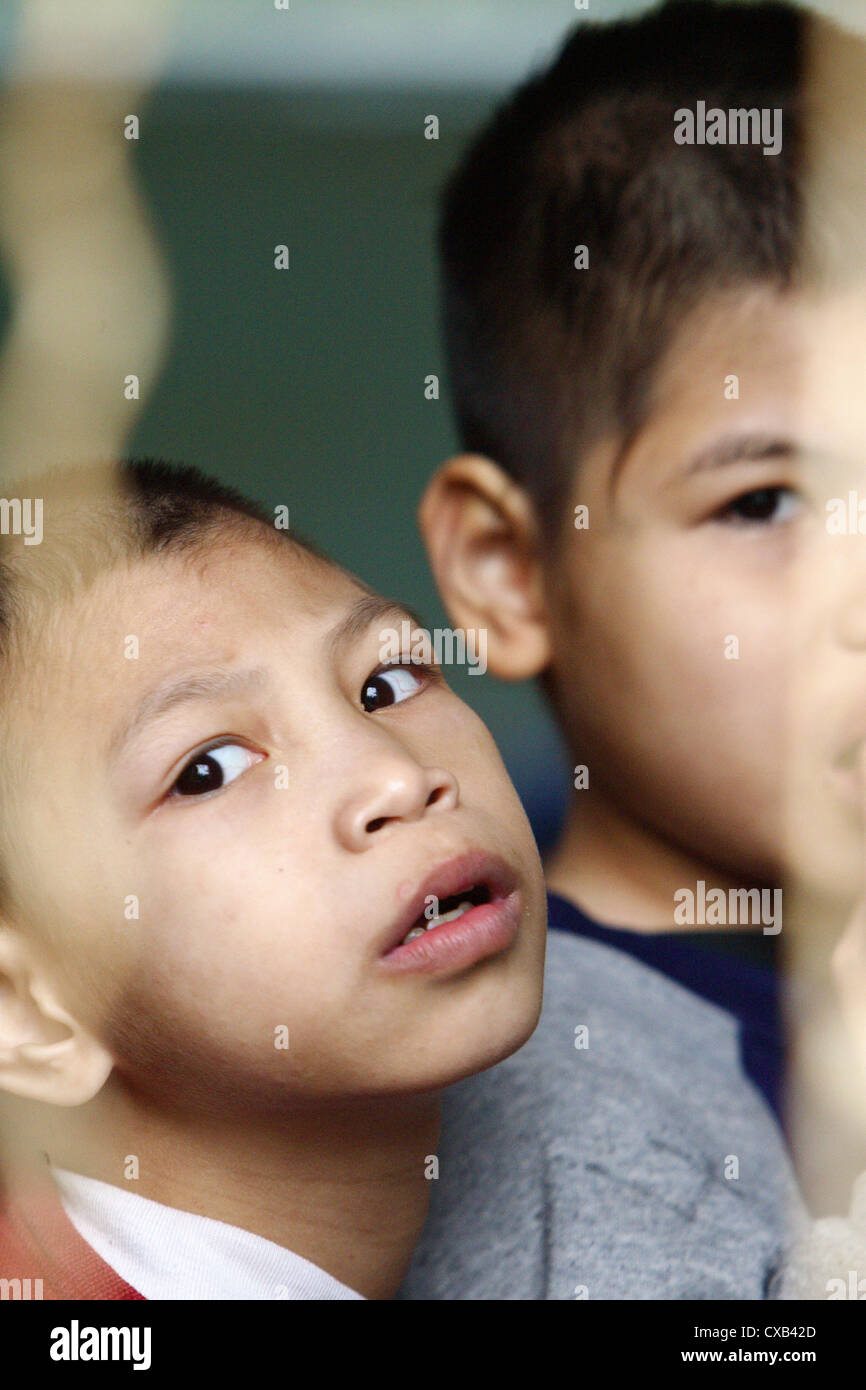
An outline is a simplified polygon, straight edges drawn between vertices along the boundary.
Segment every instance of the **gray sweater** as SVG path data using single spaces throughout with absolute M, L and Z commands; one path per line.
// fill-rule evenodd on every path
M 548 940 L 544 1009 L 539 1027 L 525 1047 L 497 1067 L 454 1086 L 447 1094 L 429 1222 L 399 1297 L 413 1299 L 759 1299 L 765 1297 L 792 1216 L 800 1216 L 791 1170 L 776 1121 L 742 1069 L 734 1018 L 641 962 L 608 946 L 553 930 Z

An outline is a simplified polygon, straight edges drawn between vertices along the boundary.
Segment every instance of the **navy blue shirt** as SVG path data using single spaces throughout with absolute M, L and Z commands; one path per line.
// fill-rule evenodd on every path
M 577 934 L 630 954 L 698 995 L 731 1013 L 737 1021 L 743 1070 L 763 1094 L 781 1123 L 785 1056 L 778 973 L 775 964 L 777 957 L 776 937 L 753 931 L 672 932 L 651 933 L 610 927 L 593 921 L 572 903 L 554 893 L 548 893 L 549 927 Z

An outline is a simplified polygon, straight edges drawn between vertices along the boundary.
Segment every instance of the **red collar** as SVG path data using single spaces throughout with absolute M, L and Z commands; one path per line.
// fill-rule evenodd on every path
M 0 1280 L 21 1282 L 0 1285 L 0 1297 L 42 1298 L 46 1300 L 143 1300 L 144 1296 L 129 1285 L 84 1241 L 66 1215 L 47 1169 L 40 1163 L 29 1173 L 5 1171 L 0 1179 Z

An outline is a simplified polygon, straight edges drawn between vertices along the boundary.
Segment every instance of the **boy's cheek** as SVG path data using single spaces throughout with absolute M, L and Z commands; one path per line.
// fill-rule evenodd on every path
M 114 1055 L 119 1075 L 147 1093 L 208 1110 L 279 1107 L 294 1093 L 319 1096 L 428 1080 L 432 1056 L 445 1084 L 465 1060 L 466 1049 L 491 1063 L 521 1043 L 535 1024 L 543 956 L 543 886 L 539 867 L 536 878 L 527 872 L 526 899 L 535 920 L 525 920 L 521 950 L 504 975 L 501 961 L 480 989 L 450 993 L 409 982 L 383 990 L 370 967 L 367 935 L 371 925 L 358 901 L 330 902 L 317 910 L 311 900 L 298 901 L 291 912 L 263 911 L 238 918 L 236 905 L 210 920 L 206 903 L 193 914 L 165 915 L 153 933 L 142 933 L 137 965 L 107 991 L 93 1031 Z
M 259 969 L 242 971 L 239 961 L 225 963 L 215 972 L 205 967 L 189 976 L 170 961 L 151 969 L 149 977 L 129 981 L 103 1022 L 103 1039 L 116 1058 L 120 1072 L 150 1090 L 172 1096 L 184 1090 L 191 1097 L 204 1086 L 226 1094 L 236 1088 L 263 1086 L 298 1088 L 326 1083 L 330 1071 L 335 1071 L 351 1026 L 348 990 L 338 997 L 333 970 L 326 965 L 314 976 L 310 961 L 302 962 L 296 973 L 288 960 L 262 958 Z

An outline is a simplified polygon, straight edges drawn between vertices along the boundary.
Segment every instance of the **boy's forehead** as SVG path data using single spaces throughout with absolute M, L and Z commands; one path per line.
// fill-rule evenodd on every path
M 679 401 L 711 393 L 732 402 L 739 398 L 732 390 L 724 397 L 725 377 L 736 375 L 743 388 L 755 380 L 765 386 L 776 380 L 781 386 L 794 380 L 793 374 L 802 367 L 810 317 L 814 318 L 816 310 L 802 297 L 757 290 L 720 296 L 702 303 L 683 321 L 658 370 L 656 398 L 660 407 L 673 406 Z
M 866 393 L 854 389 L 854 376 L 862 374 L 866 336 L 866 295 L 858 288 L 839 294 L 808 292 L 782 294 L 765 289 L 731 293 L 699 306 L 680 328 L 656 374 L 650 407 L 626 454 L 618 456 L 615 447 L 608 449 L 606 466 L 619 488 L 627 472 L 633 484 L 656 488 L 677 477 L 683 468 L 701 468 L 701 459 L 743 450 L 742 457 L 757 457 L 778 450 L 819 458 L 856 456 L 866 436 Z M 850 405 L 844 413 L 838 407 L 846 398 Z
M 815 383 L 816 368 L 841 355 L 861 368 L 866 340 L 866 287 L 856 284 L 843 291 L 821 292 L 818 288 L 780 293 L 765 289 L 729 293 L 701 304 L 682 324 L 658 371 L 659 402 L 716 389 L 721 369 L 723 385 L 731 378 L 731 389 L 723 399 L 733 402 L 744 397 L 751 381 L 759 388 L 774 384 L 786 391 L 795 390 L 804 396 Z
M 99 584 L 111 630 L 122 617 L 128 626 L 136 623 L 151 641 L 182 642 L 221 628 L 227 631 L 239 623 L 263 627 L 322 620 L 329 611 L 351 602 L 362 586 L 335 566 L 289 543 L 265 544 L 253 542 L 209 546 L 202 552 L 149 555 L 134 562 L 122 576 L 106 572 Z M 83 636 L 90 625 L 82 608 Z
M 40 664 L 51 678 L 37 683 L 56 698 L 40 700 L 31 713 L 54 717 L 53 707 L 60 701 L 70 722 L 77 715 L 93 724 L 100 717 L 110 718 L 161 677 L 206 663 L 228 666 L 239 659 L 243 650 L 255 644 L 260 654 L 274 642 L 286 644 L 303 631 L 314 639 L 368 592 L 365 588 L 337 567 L 310 553 L 298 557 L 293 546 L 252 544 L 210 549 L 202 557 L 185 554 L 150 555 L 103 573 L 88 591 L 68 601 L 56 616 L 50 639 L 44 645 Z

